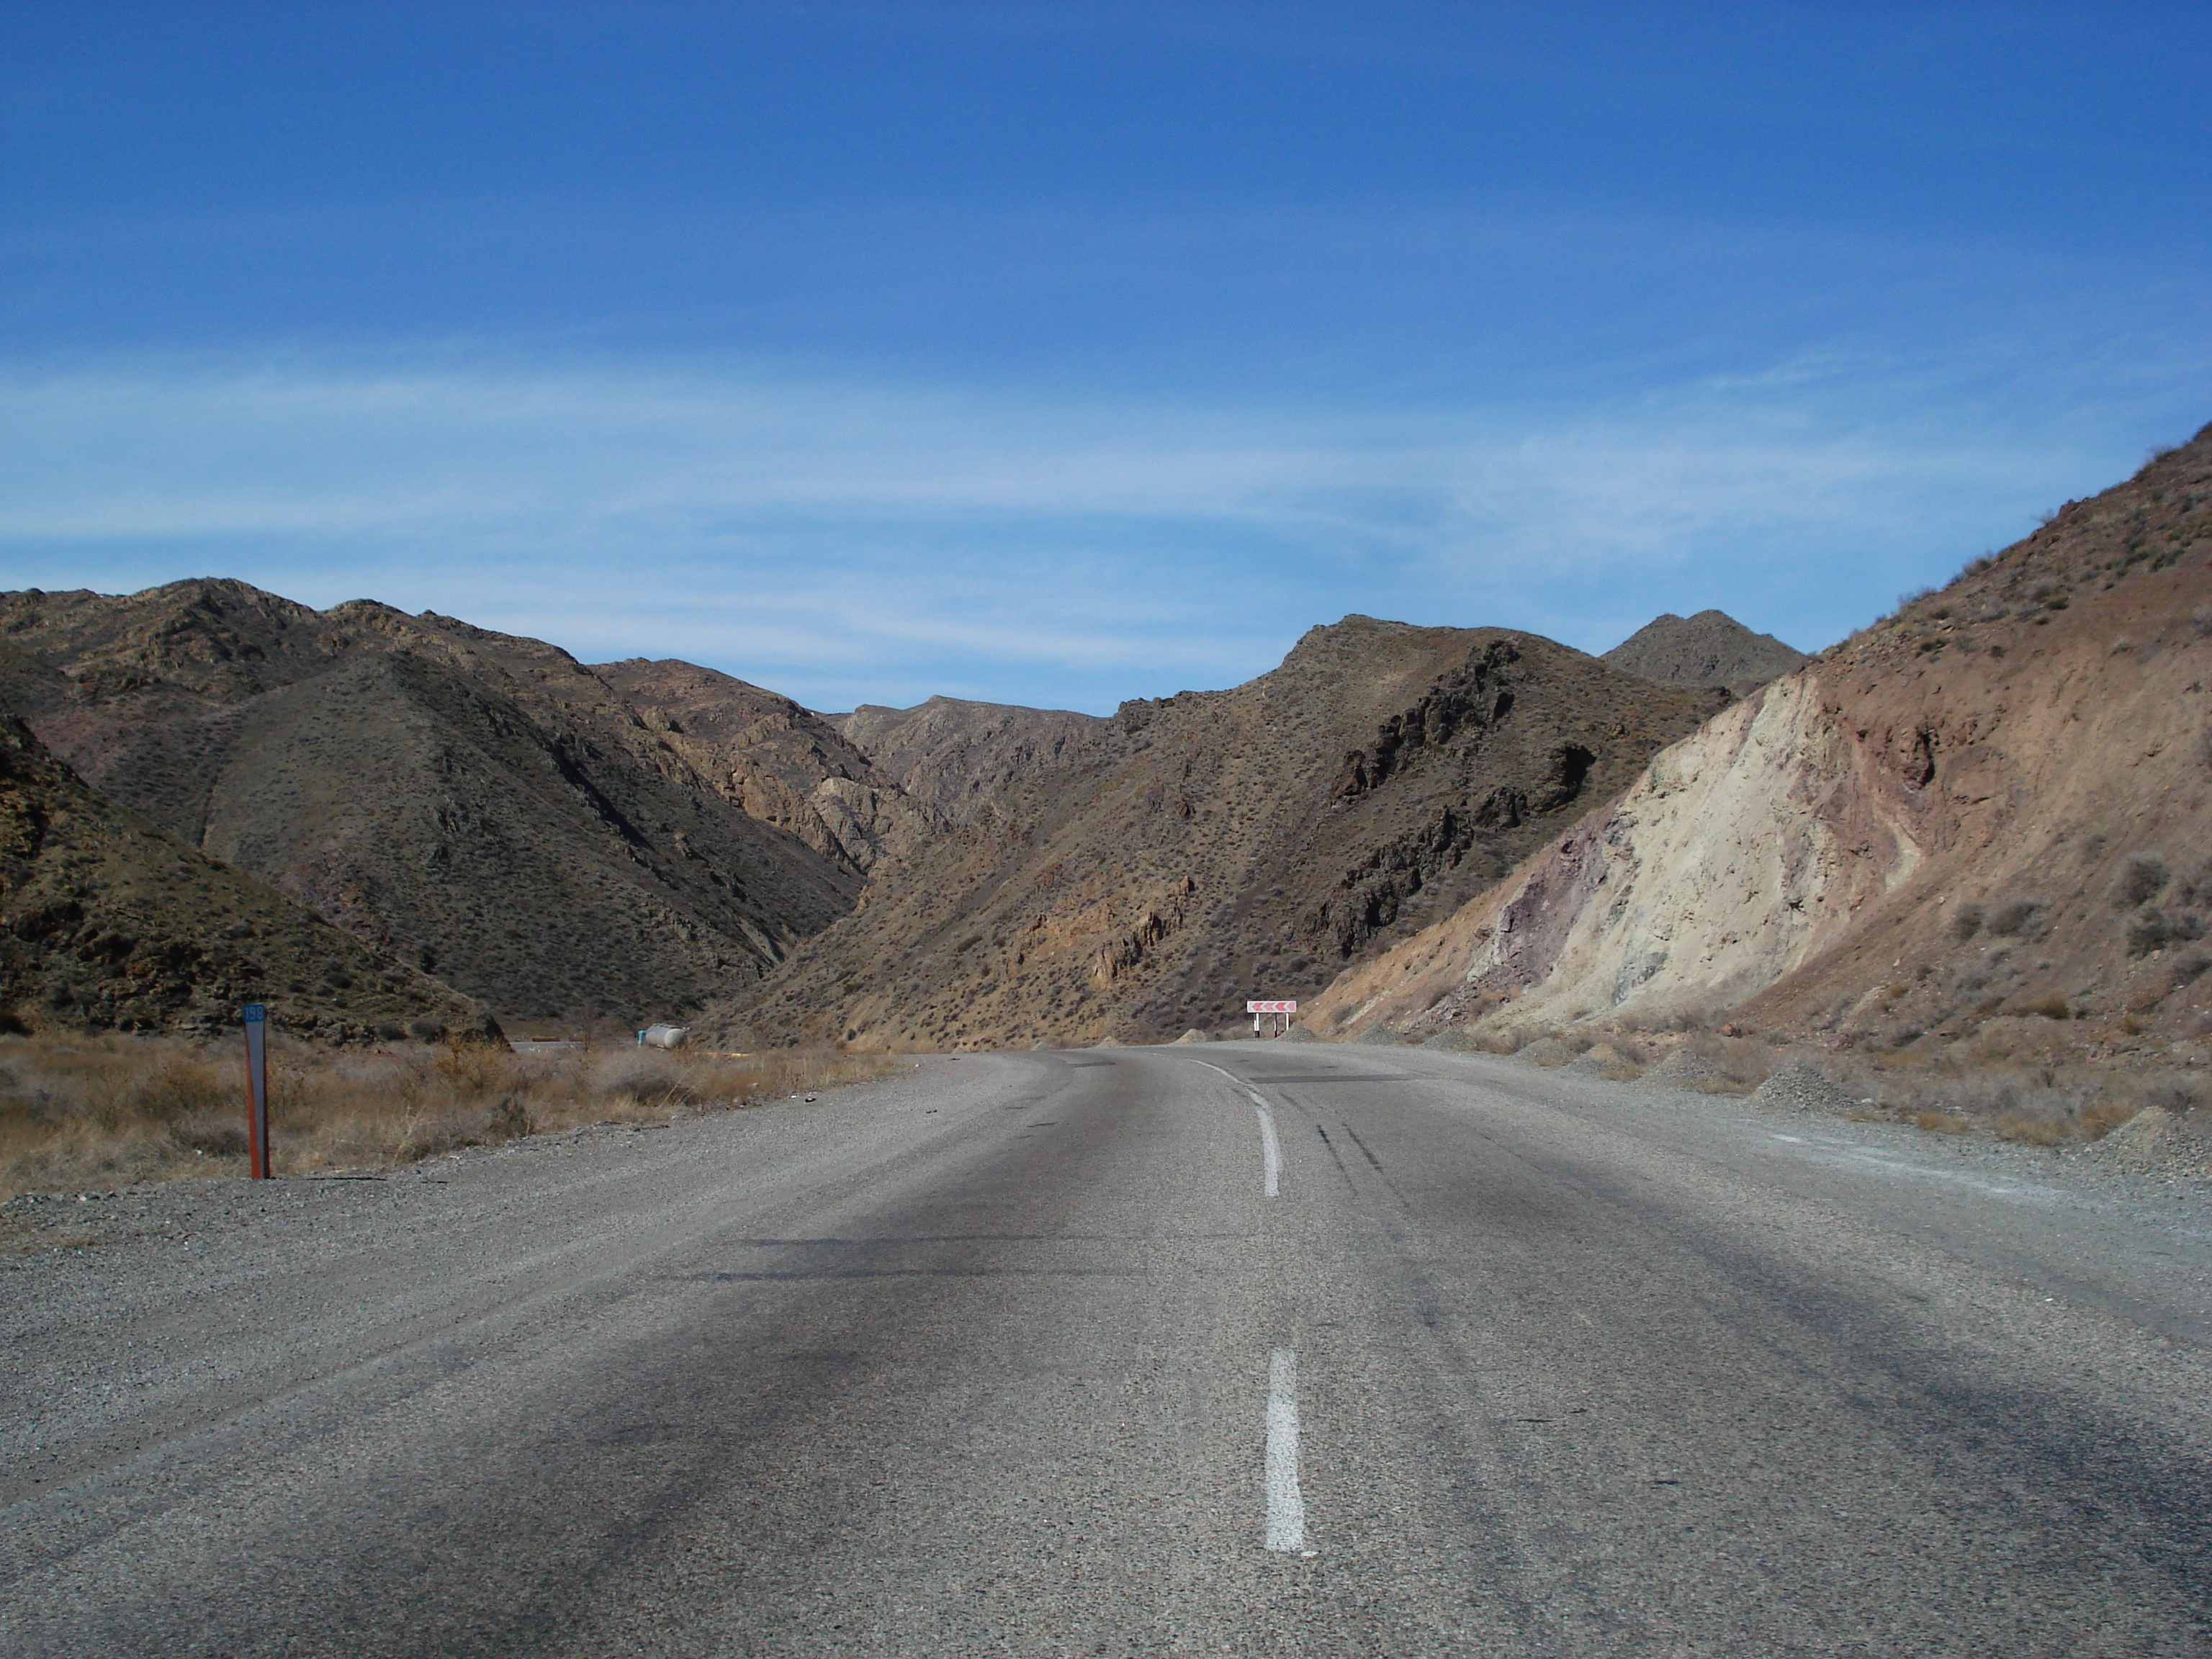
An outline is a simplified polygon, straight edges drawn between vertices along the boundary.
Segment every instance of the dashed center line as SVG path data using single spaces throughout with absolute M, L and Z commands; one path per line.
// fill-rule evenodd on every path
M 1270 1551 L 1311 1558 L 1317 1553 L 1306 1547 L 1304 1506 L 1299 1478 L 1299 1416 L 1297 1395 L 1297 1361 L 1292 1348 L 1274 1348 L 1270 1354 L 1263 1474 L 1266 1507 L 1265 1546 Z M 1261 1096 L 1241 1077 L 1210 1062 L 1196 1061 L 1234 1084 L 1252 1105 L 1259 1119 L 1263 1152 L 1263 1188 L 1266 1197 L 1278 1196 L 1281 1158 L 1279 1143 L 1272 1113 Z
M 1304 1509 L 1298 1476 L 1299 1419 L 1297 1401 L 1297 1372 L 1294 1350 L 1277 1347 L 1270 1358 L 1264 1474 L 1266 1498 L 1266 1547 L 1272 1551 L 1305 1555 L 1315 1553 L 1306 1549 Z

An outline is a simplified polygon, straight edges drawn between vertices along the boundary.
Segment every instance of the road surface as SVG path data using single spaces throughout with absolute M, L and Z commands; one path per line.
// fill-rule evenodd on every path
M 1983 1146 L 1404 1048 L 1240 1044 L 956 1058 L 805 1103 L 467 1153 L 375 1180 L 215 1183 L 9 1210 L 95 1242 L 4 1259 L 0 1650 L 12 1655 L 2197 1655 L 2212 1650 L 2212 1211 L 2201 1191 L 2106 1174 L 2088 1157 Z

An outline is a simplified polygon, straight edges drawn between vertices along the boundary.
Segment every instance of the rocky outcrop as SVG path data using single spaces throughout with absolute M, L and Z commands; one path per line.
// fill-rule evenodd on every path
M 717 793 L 757 820 L 786 830 L 856 874 L 866 874 L 883 858 L 910 855 L 943 830 L 944 823 L 935 811 L 917 803 L 828 720 L 787 698 L 722 673 L 678 660 L 634 659 L 599 665 L 592 671 L 626 701 L 660 747 L 679 757 Z
M 1511 1037 L 1594 1017 L 1711 1013 L 1844 1045 L 1950 1038 L 2005 1016 L 2094 1021 L 2110 1037 L 2160 1027 L 2179 1034 L 2212 1012 L 2212 958 L 2191 942 L 2212 929 L 2212 742 L 2207 737 L 2212 648 L 2212 435 L 2203 434 L 2093 502 L 2069 503 L 2042 531 L 1735 706 L 1653 758 L 1637 783 L 1533 856 L 1494 890 L 1333 985 L 1307 1019 L 1340 1036 L 1381 1026 L 1411 1035 L 1455 1025 Z

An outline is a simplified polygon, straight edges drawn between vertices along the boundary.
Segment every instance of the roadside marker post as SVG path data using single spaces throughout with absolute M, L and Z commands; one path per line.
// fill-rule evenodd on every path
M 1260 1032 L 1262 1017 L 1271 1014 L 1281 1017 L 1278 1036 L 1287 1032 L 1291 1018 L 1297 1012 L 1298 1004 L 1295 1000 L 1260 1000 L 1246 1001 L 1245 1011 L 1254 1017 L 1254 1029 L 1255 1036 Z
M 265 1036 L 266 1026 L 265 1005 L 256 1003 L 244 1006 L 241 1012 L 245 1036 L 248 1099 L 248 1133 L 251 1179 L 270 1179 Z

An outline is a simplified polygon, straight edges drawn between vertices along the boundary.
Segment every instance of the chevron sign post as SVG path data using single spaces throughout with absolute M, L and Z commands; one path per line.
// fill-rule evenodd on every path
M 1261 1032 L 1262 1018 L 1270 1014 L 1281 1017 L 1278 1036 L 1287 1030 L 1291 1018 L 1297 1012 L 1298 1004 L 1295 1000 L 1257 1000 L 1246 1001 L 1246 1012 L 1253 1016 L 1255 1034 Z

